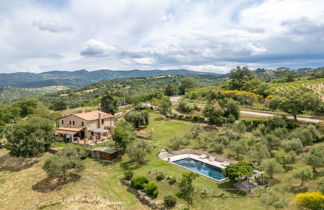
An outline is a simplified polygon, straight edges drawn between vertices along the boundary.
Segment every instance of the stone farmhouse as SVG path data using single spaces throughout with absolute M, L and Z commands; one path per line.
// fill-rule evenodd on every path
M 58 140 L 70 142 L 79 144 L 90 145 L 107 140 L 111 137 L 112 131 L 115 126 L 116 120 L 114 116 L 101 111 L 94 111 L 90 112 L 86 112 L 68 115 L 67 115 L 60 119 L 58 123 L 59 125 L 55 133 L 55 139 Z

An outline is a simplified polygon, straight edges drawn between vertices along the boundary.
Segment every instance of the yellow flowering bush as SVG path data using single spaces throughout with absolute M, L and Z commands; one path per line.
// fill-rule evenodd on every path
M 220 92 L 224 94 L 227 97 L 229 97 L 240 102 L 242 104 L 252 104 L 257 101 L 261 99 L 263 97 L 260 95 L 256 94 L 252 92 L 245 91 L 233 90 L 220 90 Z
M 294 200 L 294 202 L 298 205 L 296 206 L 303 207 L 308 209 L 315 210 L 324 209 L 324 195 L 320 192 L 308 192 L 306 193 L 301 193 L 297 194 Z

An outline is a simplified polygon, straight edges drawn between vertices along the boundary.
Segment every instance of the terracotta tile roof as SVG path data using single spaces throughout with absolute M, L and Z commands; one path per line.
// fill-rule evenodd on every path
M 56 130 L 61 130 L 74 131 L 78 131 L 76 132 L 80 131 L 86 127 L 81 127 L 73 126 L 75 127 L 70 126 L 66 126 L 64 127 L 60 127 Z
M 74 135 L 75 134 L 80 131 L 84 129 L 86 127 L 60 127 L 55 131 L 55 135 L 62 134 Z
M 99 112 L 101 115 L 101 119 L 113 118 L 114 116 L 101 111 L 100 112 L 98 111 L 91 111 L 93 112 L 89 112 L 81 113 L 73 114 L 73 115 L 88 121 L 94 120 L 98 120 L 99 116 Z

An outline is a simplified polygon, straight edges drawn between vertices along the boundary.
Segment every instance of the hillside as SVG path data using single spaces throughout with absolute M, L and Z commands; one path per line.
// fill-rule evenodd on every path
M 159 76 L 149 77 L 127 78 L 123 79 L 107 80 L 94 83 L 86 85 L 81 87 L 77 87 L 66 90 L 50 93 L 40 97 L 39 98 L 42 102 L 48 105 L 53 104 L 54 102 L 62 100 L 71 108 L 76 107 L 83 105 L 94 105 L 98 103 L 96 100 L 106 92 L 109 91 L 114 91 L 115 96 L 119 98 L 120 102 L 123 102 L 125 97 L 127 103 L 131 103 L 139 98 L 148 96 L 155 91 L 160 91 L 164 92 L 164 90 L 168 84 L 180 84 L 184 80 L 189 80 L 193 83 L 195 87 L 204 87 L 211 86 L 218 82 L 222 80 L 222 78 L 205 76 L 206 75 L 176 75 L 172 76 Z
M 17 87 L 22 88 L 38 88 L 50 86 L 59 86 L 76 87 L 81 86 L 95 82 L 103 80 L 110 80 L 122 78 L 147 77 L 165 75 L 207 75 L 211 77 L 218 77 L 219 74 L 191 71 L 183 69 L 176 70 L 145 70 L 147 71 L 138 70 L 120 71 L 106 70 L 86 71 L 88 70 L 68 71 L 52 71 L 40 73 L 31 73 L 23 72 L 7 74 L 0 74 L 0 87 L 9 86 Z

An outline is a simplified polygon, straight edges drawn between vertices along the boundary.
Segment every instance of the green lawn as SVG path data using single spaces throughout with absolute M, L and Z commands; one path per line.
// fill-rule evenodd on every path
M 125 209 L 148 209 L 136 199 L 134 195 L 128 192 L 125 186 L 119 183 L 119 179 L 123 177 L 124 172 L 131 169 L 134 170 L 135 176 L 142 175 L 147 176 L 150 180 L 157 182 L 159 189 L 159 195 L 157 199 L 162 202 L 164 196 L 177 193 L 178 189 L 176 185 L 170 186 L 166 180 L 158 182 L 154 180 L 157 172 L 163 172 L 166 176 L 171 176 L 179 178 L 186 170 L 161 160 L 157 156 L 161 149 L 169 147 L 169 139 L 175 135 L 181 136 L 190 131 L 192 124 L 189 122 L 166 119 L 159 114 L 151 113 L 150 118 L 150 123 L 147 129 L 153 131 L 153 139 L 148 141 L 154 148 L 152 153 L 147 156 L 147 161 L 145 165 L 135 165 L 129 162 L 127 155 L 123 156 L 121 160 L 117 160 L 112 163 L 104 163 L 90 159 L 85 160 L 86 170 L 82 172 L 82 176 L 80 180 L 76 182 L 67 184 L 57 188 L 53 184 L 48 182 L 45 173 L 41 168 L 44 160 L 52 154 L 46 154 L 42 157 L 33 159 L 31 164 L 22 167 L 19 159 L 9 157 L 6 150 L 0 149 L 0 198 L 1 208 L 6 209 L 14 209 L 31 208 L 39 202 L 53 199 L 57 199 L 63 196 L 80 195 L 87 193 L 92 195 L 105 196 L 112 200 L 123 202 Z M 272 209 L 266 207 L 260 202 L 260 198 L 247 196 L 243 197 L 215 198 L 217 197 L 202 199 L 197 192 L 194 196 L 194 203 L 191 209 L 246 209 L 250 210 L 257 209 Z M 200 176 L 193 182 L 197 189 L 204 190 L 218 194 L 228 187 L 227 182 L 219 184 L 212 180 L 202 176 Z M 317 177 L 307 184 L 310 190 L 316 188 Z M 178 201 L 176 209 L 181 209 L 187 206 L 185 202 L 178 199 Z M 275 174 L 275 179 L 283 180 L 289 173 Z M 63 204 L 57 207 L 52 207 L 48 209 L 63 208 L 68 209 L 74 207 Z M 294 195 L 291 193 L 287 193 L 283 195 L 290 202 Z M 296 168 L 305 165 L 299 160 L 293 167 Z M 298 184 L 298 180 L 290 180 L 294 184 Z M 293 205 L 289 204 L 288 209 L 294 209 Z M 61 146 L 65 143 L 57 143 Z

